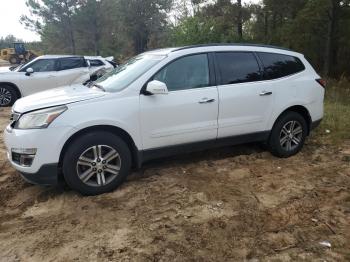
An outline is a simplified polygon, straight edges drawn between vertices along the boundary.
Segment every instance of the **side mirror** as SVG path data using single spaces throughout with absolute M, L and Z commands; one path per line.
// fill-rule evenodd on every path
M 146 90 L 146 93 L 153 95 L 164 95 L 168 94 L 168 89 L 165 83 L 161 82 L 157 80 L 154 80 L 150 82 L 147 84 Z
M 34 73 L 34 70 L 31 68 L 27 68 L 26 70 L 26 74 L 24 75 L 29 76 Z

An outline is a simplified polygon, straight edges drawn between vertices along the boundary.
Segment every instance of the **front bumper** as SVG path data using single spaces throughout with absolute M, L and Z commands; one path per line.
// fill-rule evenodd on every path
M 7 155 L 11 164 L 16 170 L 20 172 L 23 178 L 31 183 L 47 185 L 54 185 L 58 184 L 59 171 L 58 166 L 61 151 L 67 138 L 66 136 L 69 130 L 69 127 L 58 127 L 42 129 L 22 130 L 8 128 L 4 132 L 4 139 L 7 150 Z M 23 166 L 13 160 L 11 150 L 14 148 L 21 148 L 25 149 L 34 148 L 36 149 L 36 153 L 32 163 L 30 166 Z
M 28 182 L 33 184 L 46 185 L 55 185 L 59 184 L 58 168 L 58 164 L 48 164 L 42 166 L 37 173 L 31 174 L 33 173 L 28 173 L 20 172 L 21 176 Z

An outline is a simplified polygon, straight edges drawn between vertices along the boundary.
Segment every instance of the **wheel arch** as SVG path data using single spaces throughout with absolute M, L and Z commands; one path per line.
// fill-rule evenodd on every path
M 69 146 L 74 140 L 83 135 L 91 132 L 102 131 L 106 131 L 118 136 L 122 138 L 127 144 L 131 152 L 132 156 L 132 165 L 137 168 L 139 168 L 140 167 L 142 162 L 142 158 L 138 149 L 134 141 L 128 132 L 120 128 L 115 126 L 105 125 L 97 125 L 85 128 L 84 128 L 78 131 L 69 137 L 69 138 L 65 143 L 61 151 L 59 159 L 59 166 L 58 164 L 59 169 L 62 169 L 64 156 Z
M 287 112 L 294 112 L 298 113 L 303 116 L 304 119 L 306 120 L 308 129 L 307 132 L 308 136 L 310 134 L 312 123 L 312 119 L 308 109 L 305 107 L 301 105 L 293 105 L 295 106 L 291 106 L 284 110 L 276 119 L 274 123 L 275 124 L 281 116 Z
M 16 92 L 18 99 L 22 97 L 22 95 L 18 87 L 18 86 L 13 83 L 9 82 L 0 82 L 0 86 L 5 85 L 13 87 Z

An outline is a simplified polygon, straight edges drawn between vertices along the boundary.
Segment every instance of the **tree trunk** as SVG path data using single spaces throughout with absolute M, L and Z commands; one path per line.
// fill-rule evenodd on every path
M 239 39 L 242 40 L 243 38 L 243 29 L 242 12 L 242 0 L 237 0 L 238 10 L 239 8 L 238 12 L 237 23 L 237 31 Z
M 337 10 L 338 0 L 331 0 L 331 5 L 330 9 L 328 13 L 329 18 L 327 36 L 325 55 L 324 59 L 323 74 L 326 76 L 331 76 L 332 72 L 333 71 L 331 67 L 336 65 L 333 64 L 335 53 L 334 51 L 336 47 L 335 46 L 335 32 L 337 20 Z
M 64 3 L 66 8 L 67 18 L 68 26 L 67 30 L 68 30 L 70 36 L 71 48 L 72 54 L 75 55 L 76 53 L 76 48 L 74 35 L 72 22 L 71 20 L 69 7 L 67 1 L 65 0 Z
M 269 32 L 268 27 L 269 29 L 268 25 L 269 27 L 269 18 L 268 20 L 269 16 L 267 9 L 265 12 L 264 10 L 264 39 L 266 44 L 268 41 L 268 36 Z

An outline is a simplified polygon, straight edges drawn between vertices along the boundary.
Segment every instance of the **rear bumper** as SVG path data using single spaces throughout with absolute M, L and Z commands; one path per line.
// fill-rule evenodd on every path
M 46 164 L 41 167 L 36 173 L 30 173 L 20 172 L 21 176 L 28 182 L 33 184 L 46 185 L 55 185 L 59 184 L 58 175 L 58 164 Z
M 317 121 L 312 122 L 311 126 L 310 130 L 311 128 L 310 132 L 311 131 L 315 129 L 321 124 L 322 120 L 323 119 L 318 119 L 320 120 L 315 120 Z

